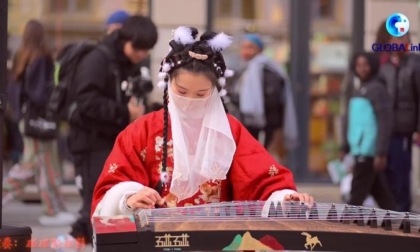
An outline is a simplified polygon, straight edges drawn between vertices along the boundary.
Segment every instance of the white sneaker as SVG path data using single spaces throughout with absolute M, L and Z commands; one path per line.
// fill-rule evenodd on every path
M 34 176 L 35 174 L 33 170 L 34 169 L 26 169 L 19 165 L 20 164 L 15 164 L 10 170 L 8 174 L 9 177 L 18 180 L 26 180 Z
M 49 216 L 45 215 L 41 216 L 39 219 L 40 224 L 44 226 L 68 226 L 72 224 L 76 221 L 76 217 L 74 214 L 67 212 L 61 212 L 53 216 Z
M 7 192 L 9 193 L 5 193 L 3 196 L 2 201 L 2 206 L 4 206 L 10 202 L 10 201 L 14 200 L 15 197 L 14 197 L 13 193 Z
M 84 248 L 85 244 L 80 243 L 79 241 L 69 234 L 65 234 L 63 235 L 58 235 L 56 239 L 50 244 L 50 248 L 57 252 L 78 252 L 82 249 Z

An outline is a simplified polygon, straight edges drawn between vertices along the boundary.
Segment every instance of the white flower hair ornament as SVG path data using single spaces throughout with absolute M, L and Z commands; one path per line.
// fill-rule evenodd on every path
M 167 83 L 166 79 L 168 78 L 168 74 L 165 72 L 159 72 L 158 77 L 159 77 L 159 81 L 158 84 L 157 84 L 160 89 L 164 89 L 166 87 Z
M 234 75 L 234 71 L 229 69 L 226 69 L 224 75 L 225 78 L 229 78 L 233 76 Z
M 230 46 L 232 42 L 232 37 L 225 34 L 224 32 L 220 33 L 215 36 L 207 42 L 210 47 L 215 51 L 219 51 L 218 52 L 222 51 L 226 48 Z
M 190 27 L 184 26 L 179 26 L 173 33 L 173 38 L 176 43 L 184 45 L 184 46 L 187 45 L 194 43 L 195 41 L 196 36 L 198 32 L 194 30 L 193 31 Z
M 219 96 L 223 97 L 227 95 L 227 93 L 226 89 L 222 88 L 219 92 Z

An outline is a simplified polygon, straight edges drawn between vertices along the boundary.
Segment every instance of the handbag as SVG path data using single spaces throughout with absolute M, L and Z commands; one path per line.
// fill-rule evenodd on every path
M 25 70 L 25 75 L 22 84 L 23 84 L 21 98 L 22 103 L 23 129 L 23 134 L 26 136 L 42 140 L 50 140 L 54 139 L 58 137 L 58 120 L 54 119 L 51 117 L 47 117 L 47 104 L 34 104 L 31 100 L 29 94 L 36 91 L 31 89 L 27 82 L 33 81 L 29 75 L 29 69 L 33 66 L 28 65 Z M 41 82 L 36 85 L 37 88 L 41 88 L 43 92 L 47 94 L 48 98 L 51 91 L 53 85 L 47 73 L 45 79 L 41 78 Z
M 57 138 L 58 134 L 58 122 L 54 120 L 48 119 L 46 116 L 45 108 L 38 108 L 34 106 L 28 106 L 26 105 L 23 112 L 24 130 L 24 135 L 34 138 L 44 140 L 51 140 Z

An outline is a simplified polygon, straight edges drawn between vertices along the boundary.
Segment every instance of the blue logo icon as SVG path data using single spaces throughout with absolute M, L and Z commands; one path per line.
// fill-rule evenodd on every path
M 386 28 L 390 35 L 394 37 L 400 37 L 405 35 L 409 30 L 410 23 L 409 22 L 408 18 L 404 15 L 400 13 L 394 13 L 389 16 L 386 22 Z

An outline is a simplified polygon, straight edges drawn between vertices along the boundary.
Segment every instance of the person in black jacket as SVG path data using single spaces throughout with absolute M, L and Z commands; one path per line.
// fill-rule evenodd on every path
M 4 205 L 11 200 L 20 197 L 30 178 L 35 177 L 39 190 L 40 197 L 43 207 L 43 214 L 39 219 L 40 224 L 47 226 L 69 225 L 76 220 L 75 215 L 67 211 L 60 189 L 60 163 L 58 157 L 56 135 L 54 130 L 51 136 L 46 137 L 40 133 L 46 130 L 45 125 L 51 126 L 50 122 L 47 123 L 44 119 L 48 97 L 52 88 L 53 59 L 48 45 L 46 32 L 44 26 L 38 20 L 29 20 L 25 26 L 22 38 L 22 42 L 17 52 L 13 65 L 12 72 L 13 84 L 18 86 L 16 95 L 12 101 L 19 115 L 16 119 L 19 123 L 19 129 L 23 136 L 23 152 L 22 156 L 9 172 L 4 185 L 2 204 Z M 35 130 L 38 134 L 34 134 L 34 128 Z
M 411 185 L 411 166 L 412 144 L 413 136 L 418 139 L 420 130 L 420 67 L 418 57 L 414 54 L 408 53 L 405 51 L 396 51 L 391 54 L 390 61 L 382 65 L 380 70 L 382 77 L 385 81 L 388 92 L 391 94 L 391 100 L 394 113 L 393 122 L 393 130 L 388 157 L 388 165 L 386 172 L 391 189 L 397 202 L 399 211 L 410 211 L 412 202 L 410 189 Z M 399 38 L 392 37 L 389 42 L 399 44 L 406 44 L 410 42 L 409 33 Z
M 350 153 L 355 159 L 349 204 L 361 206 L 366 199 L 370 194 L 374 197 L 377 203 L 382 209 L 395 210 L 395 203 L 383 172 L 386 166 L 386 157 L 389 145 L 392 127 L 392 108 L 388 93 L 382 82 L 377 76 L 379 65 L 379 56 L 370 52 L 361 52 L 354 55 L 351 65 L 351 69 L 360 87 L 352 90 L 348 97 L 346 104 L 346 113 L 343 123 L 343 135 L 344 143 L 342 147 L 343 154 Z
M 157 28 L 150 18 L 140 16 L 130 16 L 122 27 L 104 38 L 100 45 L 84 57 L 78 66 L 74 82 L 76 86 L 76 97 L 77 108 L 70 121 L 69 148 L 74 160 L 76 171 L 76 182 L 81 188 L 81 193 L 83 200 L 81 216 L 73 226 L 70 235 L 59 236 L 52 247 L 58 248 L 70 240 L 75 240 L 79 243 L 92 243 L 92 229 L 90 221 L 91 204 L 94 187 L 117 136 L 126 126 L 144 114 L 145 109 L 142 104 L 137 104 L 136 98 L 126 96 L 122 86 L 124 81 L 131 77 L 139 74 L 138 64 L 148 56 L 149 50 L 153 48 L 158 39 Z

